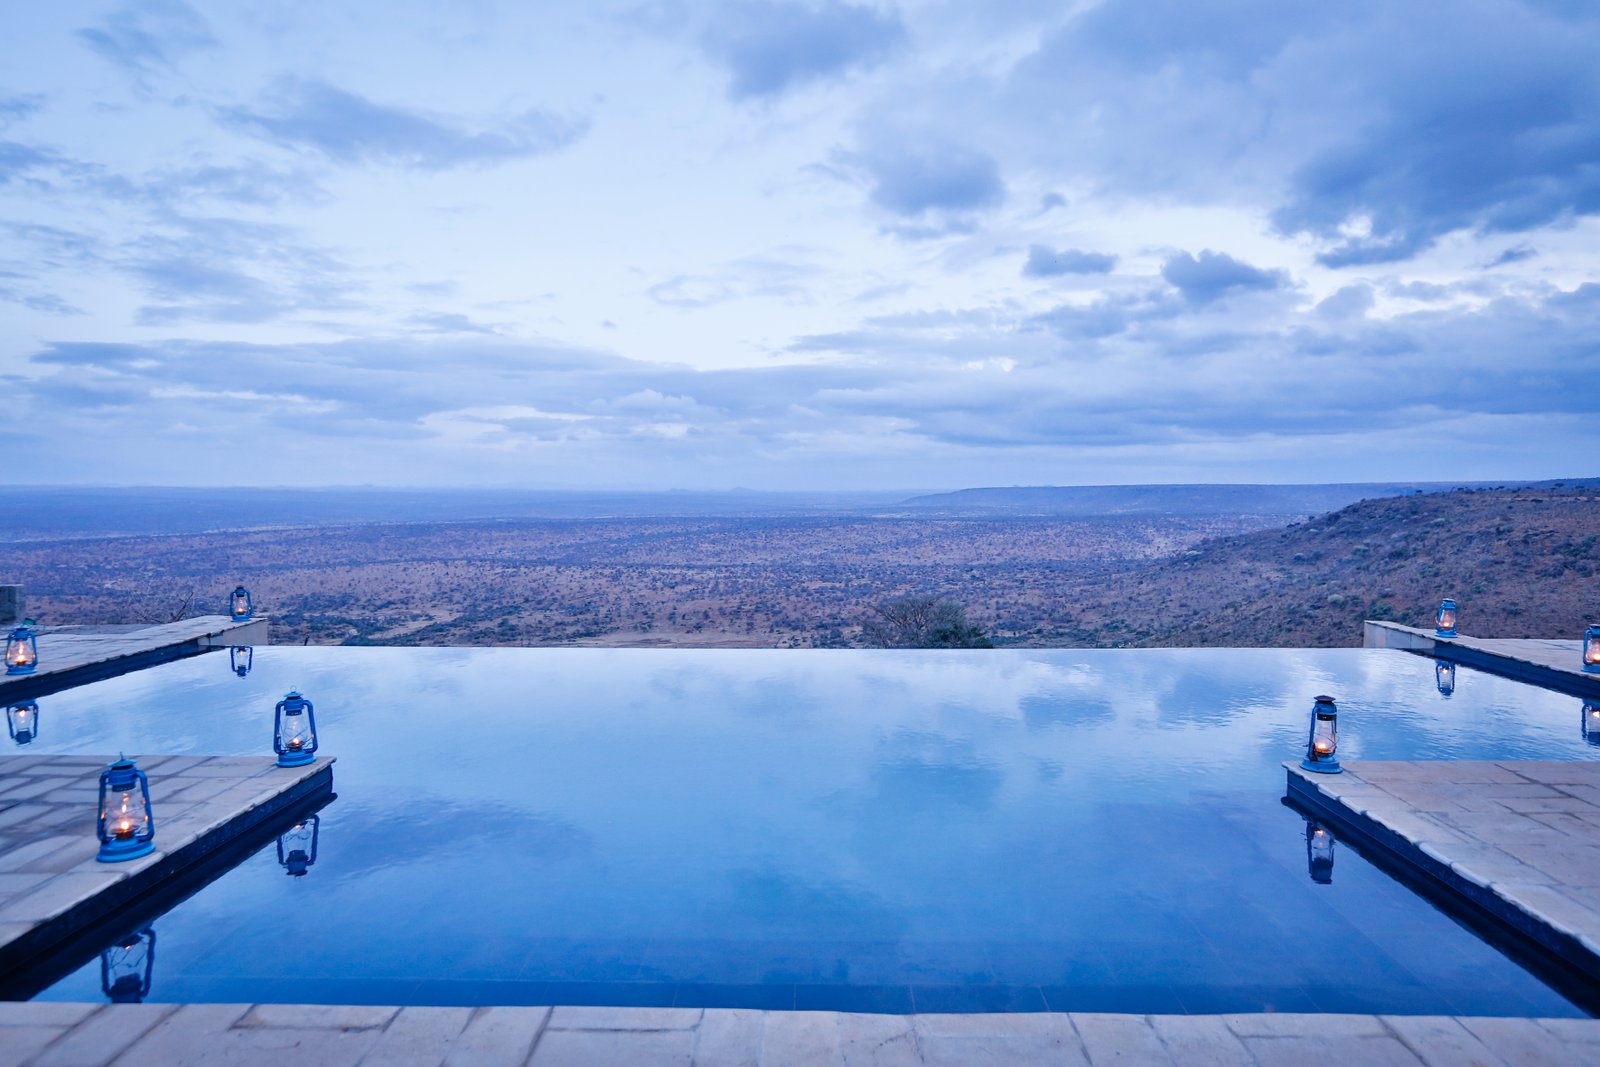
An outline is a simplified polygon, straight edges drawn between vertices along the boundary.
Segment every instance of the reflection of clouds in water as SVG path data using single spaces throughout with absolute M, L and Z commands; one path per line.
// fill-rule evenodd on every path
M 392 809 L 338 805 L 323 810 L 317 874 L 330 879 L 361 878 L 382 870 L 422 862 L 437 864 L 451 856 L 467 855 L 486 846 L 507 851 L 522 860 L 559 862 L 587 856 L 595 849 L 590 834 L 563 819 L 502 804 L 466 803 L 436 793 L 409 795 L 403 808 Z M 341 834 L 341 823 L 360 828 L 356 833 Z
M 904 916 L 872 892 L 850 884 L 817 882 L 771 865 L 729 871 L 721 886 L 731 898 L 732 913 L 758 926 L 766 936 L 790 935 L 822 940 L 871 938 L 882 940 L 899 939 L 907 924 Z

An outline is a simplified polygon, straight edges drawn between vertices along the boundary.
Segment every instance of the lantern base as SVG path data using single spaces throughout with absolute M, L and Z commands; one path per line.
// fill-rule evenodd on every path
M 1600 664 L 1595 664 L 1585 663 L 1583 666 L 1583 670 L 1587 673 L 1600 673 Z
M 8 665 L 6 672 L 7 675 L 21 675 L 34 673 L 36 668 L 36 664 L 28 664 L 24 665 Z
M 313 763 L 315 759 L 314 753 L 301 751 L 303 752 L 285 752 L 278 755 L 276 765 L 280 767 L 299 767 Z
M 96 859 L 101 862 L 119 862 L 135 859 L 151 854 L 155 849 L 153 838 L 142 841 L 111 841 L 102 843 Z
M 1436 630 L 1433 636 L 1437 639 L 1452 639 L 1459 636 L 1457 630 L 1453 629 L 1446 631 L 1440 630 Z
M 1313 761 L 1307 758 L 1302 760 L 1300 766 L 1305 770 L 1317 773 L 1342 773 L 1343 769 L 1336 759 Z
M 239 623 L 251 621 L 253 618 L 253 613 L 247 613 L 243 615 L 230 615 L 229 617 L 232 622 Z

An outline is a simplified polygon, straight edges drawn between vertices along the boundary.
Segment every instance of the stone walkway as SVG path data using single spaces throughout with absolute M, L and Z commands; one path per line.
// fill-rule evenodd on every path
M 1448 639 L 1435 638 L 1432 630 L 1405 626 L 1393 622 L 1368 620 L 1364 624 L 1363 647 L 1397 648 L 1445 658 L 1466 665 L 1520 679 L 1600 696 L 1600 673 L 1584 672 L 1581 662 L 1582 639 L 1493 639 L 1464 636 Z
M 305 768 L 278 768 L 272 755 L 244 757 L 161 756 L 138 760 L 149 779 L 157 850 L 147 857 L 116 863 L 98 863 L 96 833 L 99 774 L 112 757 L 104 756 L 0 755 L 0 973 L 44 952 L 70 931 L 105 915 L 172 876 L 204 855 L 275 814 L 331 787 L 331 758 L 321 758 Z
M 1354 825 L 1419 870 L 1484 907 L 1600 980 L 1600 762 L 1590 761 L 1362 761 L 1345 763 L 1344 774 L 1311 774 L 1288 762 L 1290 793 Z
M 268 623 L 264 617 L 239 624 L 222 615 L 211 615 L 147 627 L 55 632 L 46 627 L 37 632 L 39 659 L 36 671 L 23 675 L 0 674 L 0 703 L 9 702 L 26 695 L 124 672 L 161 661 L 199 653 L 213 647 L 266 644 L 269 638 Z
M 390 1067 L 568 1067 L 572 1065 L 714 1067 L 982 1065 L 1239 1065 L 1243 1067 L 1389 1066 L 1553 1067 L 1600 1063 L 1600 1021 L 1341 1015 L 1145 1016 L 1088 1014 L 884 1015 L 726 1010 L 502 1007 L 458 1008 L 262 1005 L 102 1005 L 59 1003 L 0 1003 L 0 1067 L 180 1067 L 216 1063 L 236 1067 L 354 1067 L 360 1063 Z

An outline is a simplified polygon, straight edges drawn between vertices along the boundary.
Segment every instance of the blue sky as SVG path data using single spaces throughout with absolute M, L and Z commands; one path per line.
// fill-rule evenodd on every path
M 1587 0 L 1466 0 L 1293 5 L 1255 0 L 854 4 L 776 0 L 549 5 L 454 2 L 144 2 L 19 6 L 0 37 L 0 444 L 15 483 L 500 485 L 552 487 L 833 489 L 1124 482 L 1527 478 L 1593 474 L 1600 430 L 1600 7 Z

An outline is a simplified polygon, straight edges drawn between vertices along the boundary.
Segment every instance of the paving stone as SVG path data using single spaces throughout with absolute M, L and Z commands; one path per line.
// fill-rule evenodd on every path
M 1261 1067 L 1386 1067 L 1418 1067 L 1423 1062 L 1394 1036 L 1358 1036 L 1334 1032 L 1322 1037 L 1256 1037 L 1243 1039 L 1246 1047 Z
M 249 1006 L 240 1004 L 191 1004 L 181 1006 L 111 1061 L 117 1067 L 147 1067 L 158 1064 L 167 1067 L 204 1062 L 225 1063 L 221 1039 L 235 1022 L 249 1011 Z
M 365 1055 L 362 1063 L 382 1067 L 440 1067 L 455 1040 L 465 1028 L 472 1014 L 472 1008 L 444 1007 L 405 1007 L 397 1014 Z
M 764 1020 L 762 1011 L 739 1009 L 706 1009 L 697 1029 L 692 1058 L 695 1067 L 757 1067 L 760 1063 Z
M 0 1034 L 0 1067 L 19 1067 L 60 1037 L 65 1032 L 62 1028 L 39 1026 L 6 1027 Z
M 453 1044 L 445 1061 L 445 1067 L 521 1067 L 527 1060 L 551 1013 L 549 1007 L 487 1007 L 474 1010 L 463 1032 Z
M 929 1065 L 1019 1065 L 1049 1064 L 1070 1067 L 1088 1067 L 1089 1061 L 1069 1016 L 1058 1013 L 994 1013 L 985 1015 L 919 1015 L 914 1022 L 917 1045 L 923 1063 Z
M 920 1060 L 911 1017 L 898 1015 L 841 1014 L 836 1019 L 840 1058 L 845 1067 L 916 1067 Z
M 1532 1020 L 1509 1018 L 1463 1018 L 1458 1021 L 1509 1067 L 1571 1067 L 1576 1061 L 1564 1042 Z
M 1429 1067 L 1504 1067 L 1504 1062 L 1452 1017 L 1439 1016 L 1383 1016 L 1383 1021 L 1408 1048 Z
M 356 1030 L 361 1029 L 380 1029 L 389 1024 L 399 1011 L 397 1007 L 352 1005 L 313 1005 L 259 1004 L 235 1024 L 240 1028 L 259 1027 L 263 1028 L 326 1029 Z
M 553 1029 L 618 1030 L 691 1030 L 699 1024 L 702 1009 L 656 1008 L 627 1008 L 572 1006 L 556 1006 L 553 1010 L 547 1027 Z
M 1149 1020 L 1151 1026 L 1166 1047 L 1173 1060 L 1188 1067 L 1253 1067 L 1254 1062 L 1242 1043 L 1228 1027 L 1225 1020 L 1218 1016 L 1152 1016 Z
M 1264 1013 L 1222 1016 L 1230 1030 L 1239 1037 L 1317 1037 L 1336 1032 L 1348 1036 L 1386 1037 L 1388 1031 L 1380 1019 L 1369 1015 Z
M 0 872 L 24 872 L 33 869 L 33 864 L 45 859 L 54 853 L 75 843 L 76 838 L 63 835 L 54 835 L 11 848 L 0 854 Z
M 1168 1067 L 1175 1062 L 1162 1041 L 1144 1016 L 1089 1013 L 1072 1013 L 1070 1018 L 1093 1067 Z
M 647 1030 L 643 1029 L 569 1030 L 547 1029 L 541 1037 L 530 1063 L 535 1067 L 610 1067 L 615 1064 L 633 1067 L 691 1067 L 694 1034 L 691 1030 Z
M 59 914 L 124 877 L 119 871 L 106 871 L 76 872 L 54 875 L 38 886 L 0 907 L 0 922 L 16 922 L 41 921 Z
M 35 1061 L 33 1067 L 103 1067 L 154 1027 L 177 1010 L 177 1005 L 138 1004 L 134 1005 L 107 1005 L 104 1010 L 77 1025 L 61 1040 Z
M 1537 1024 L 1568 1045 L 1600 1045 L 1600 1020 L 1592 1019 L 1539 1019 Z
M 818 1065 L 822 1067 L 836 1067 L 843 1062 L 837 1023 L 838 1013 L 797 1011 L 768 1014 L 762 1038 L 762 1067 L 785 1067 L 789 1065 Z
M 68 1027 L 78 1024 L 102 1008 L 101 1004 L 87 1003 L 39 1001 L 16 1002 L 0 1001 L 0 1027 L 13 1026 L 51 1026 Z
M 1593 884 L 1600 879 L 1600 848 L 1569 844 L 1558 846 L 1541 844 L 1507 843 L 1503 847 L 1506 852 L 1537 870 L 1553 876 L 1556 883 L 1577 884 Z
M 1591 904 L 1580 901 L 1552 886 L 1539 884 L 1499 883 L 1493 888 L 1516 906 L 1550 926 L 1562 931 L 1581 935 L 1600 936 L 1600 913 Z

